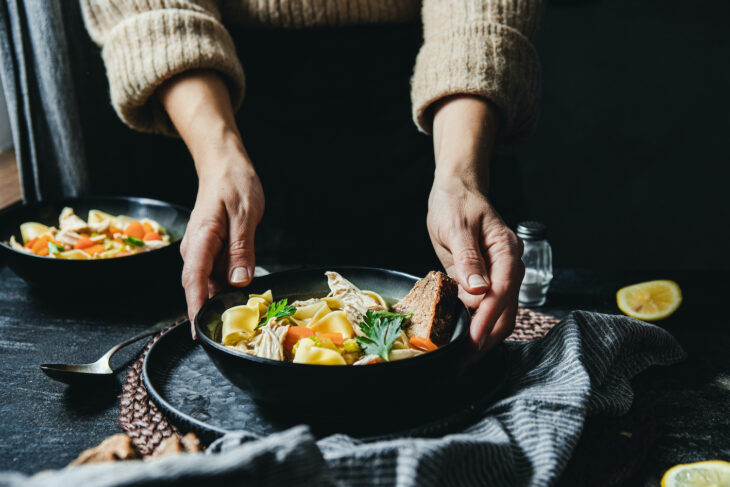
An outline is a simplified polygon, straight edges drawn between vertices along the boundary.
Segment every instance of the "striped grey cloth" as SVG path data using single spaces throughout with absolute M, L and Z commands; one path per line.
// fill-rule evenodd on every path
M 554 484 L 564 469 L 579 438 L 586 416 L 594 414 L 622 415 L 629 409 L 633 396 L 629 379 L 649 366 L 670 364 L 683 359 L 684 352 L 675 340 L 661 328 L 625 317 L 575 311 L 541 340 L 508 343 L 512 365 L 507 396 L 485 410 L 470 427 L 439 438 L 399 438 L 367 443 L 344 435 L 332 436 L 316 441 L 304 425 L 264 438 L 257 438 L 244 432 L 229 435 L 212 444 L 206 455 L 167 458 L 148 463 L 136 462 L 79 467 L 30 477 L 9 474 L 0 477 L 0 485 L 37 486 L 73 485 L 120 486 L 165 484 L 184 485 L 310 485 L 483 486 L 541 486 Z

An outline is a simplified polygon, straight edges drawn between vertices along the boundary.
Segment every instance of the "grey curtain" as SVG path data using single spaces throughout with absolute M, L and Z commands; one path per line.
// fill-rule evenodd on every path
M 44 199 L 75 196 L 87 190 L 88 176 L 79 112 L 73 82 L 68 44 L 64 24 L 63 8 L 73 2 L 58 0 L 1 0 L 0 5 L 0 52 L 1 56 L 0 75 L 7 101 L 24 202 L 32 202 Z

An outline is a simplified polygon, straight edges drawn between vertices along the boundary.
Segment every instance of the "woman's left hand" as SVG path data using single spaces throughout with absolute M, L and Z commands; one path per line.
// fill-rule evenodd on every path
M 506 225 L 482 193 L 455 180 L 439 180 L 437 176 L 430 194 L 429 201 L 428 228 L 434 248 L 447 273 L 458 281 L 460 298 L 469 309 L 475 310 L 470 327 L 470 338 L 480 352 L 484 352 L 505 339 L 514 329 L 519 288 L 524 274 L 524 266 L 521 260 L 522 243 Z
M 487 198 L 489 164 L 496 131 L 497 115 L 492 105 L 484 99 L 470 96 L 457 96 L 445 99 L 436 106 L 434 120 L 434 145 L 437 168 L 430 196 L 427 224 L 433 246 L 447 273 L 459 282 L 459 296 L 466 306 L 474 311 L 470 328 L 470 338 L 480 353 L 485 352 L 506 338 L 514 329 L 519 289 L 524 273 L 524 266 L 521 260 L 523 249 L 522 243 L 502 220 Z

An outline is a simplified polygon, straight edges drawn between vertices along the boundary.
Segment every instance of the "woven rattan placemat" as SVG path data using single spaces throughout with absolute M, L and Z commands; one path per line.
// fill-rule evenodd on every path
M 630 413 L 620 417 L 591 419 L 587 424 L 576 451 L 576 460 L 569 465 L 560 485 L 580 485 L 603 486 L 619 485 L 628 478 L 645 456 L 653 437 L 654 423 L 651 419 L 651 406 L 638 396 Z M 150 398 L 142 381 L 142 366 L 144 358 L 152 345 L 166 330 L 152 338 L 129 370 L 123 388 L 119 421 L 122 428 L 131 439 L 136 449 L 143 458 L 148 458 L 165 438 L 182 433 L 164 417 Z M 515 329 L 508 339 L 524 341 L 540 338 L 560 321 L 556 318 L 520 307 L 517 317 Z

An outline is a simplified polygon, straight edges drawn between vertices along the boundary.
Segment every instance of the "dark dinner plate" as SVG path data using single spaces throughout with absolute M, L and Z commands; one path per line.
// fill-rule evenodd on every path
M 471 316 L 459 300 L 454 315 L 454 328 L 450 341 L 437 350 L 404 360 L 377 363 L 365 366 L 335 366 L 303 364 L 261 358 L 245 354 L 224 346 L 214 339 L 221 322 L 221 315 L 228 308 L 246 303 L 249 293 L 261 293 L 271 289 L 275 300 L 286 298 L 290 301 L 325 296 L 329 291 L 325 270 L 336 271 L 361 289 L 378 292 L 392 304 L 407 294 L 419 278 L 415 276 L 391 270 L 361 267 L 337 267 L 286 271 L 255 278 L 247 288 L 222 292 L 207 301 L 196 316 L 195 324 L 201 345 L 224 376 L 256 400 L 313 414 L 327 410 L 327 417 L 340 413 L 347 415 L 353 410 L 364 411 L 387 408 L 405 410 L 421 407 L 442 397 L 458 393 L 455 378 L 469 352 L 468 330 Z
M 133 289 L 158 287 L 162 284 L 179 284 L 182 261 L 180 254 L 180 241 L 183 237 L 190 214 L 189 210 L 177 205 L 147 198 L 129 197 L 84 197 L 25 205 L 19 204 L 0 212 L 0 258 L 17 274 L 35 288 L 52 288 L 61 294 L 65 289 L 77 292 L 93 292 L 114 289 Z M 160 249 L 125 257 L 94 260 L 71 260 L 42 257 L 14 250 L 6 243 L 12 234 L 22 242 L 19 228 L 22 223 L 32 221 L 51 226 L 58 226 L 58 217 L 64 206 L 72 207 L 76 213 L 85 219 L 90 209 L 97 209 L 114 215 L 123 214 L 140 219 L 145 217 L 156 221 L 169 231 L 171 238 L 171 244 Z
M 434 394 L 429 401 L 408 409 L 397 408 L 387 396 L 380 397 L 381 406 L 364 414 L 350 407 L 363 396 L 372 393 L 353 384 L 343 384 L 336 386 L 342 393 L 339 401 L 313 415 L 285 403 L 273 404 L 257 402 L 247 390 L 237 387 L 224 377 L 201 348 L 191 339 L 189 323 L 185 322 L 164 334 L 150 349 L 143 364 L 143 380 L 151 398 L 168 419 L 185 432 L 192 431 L 207 443 L 231 431 L 242 430 L 254 435 L 262 436 L 281 431 L 298 424 L 308 424 L 317 438 L 336 433 L 345 433 L 367 440 L 399 436 L 422 437 L 434 437 L 459 430 L 477 419 L 487 406 L 499 398 L 509 372 L 505 346 L 498 347 L 466 373 L 454 379 L 451 394 Z M 308 381 L 311 394 L 315 394 L 323 388 L 331 386 L 317 381 L 315 376 Z M 406 383 L 401 393 L 407 394 L 410 388 Z

